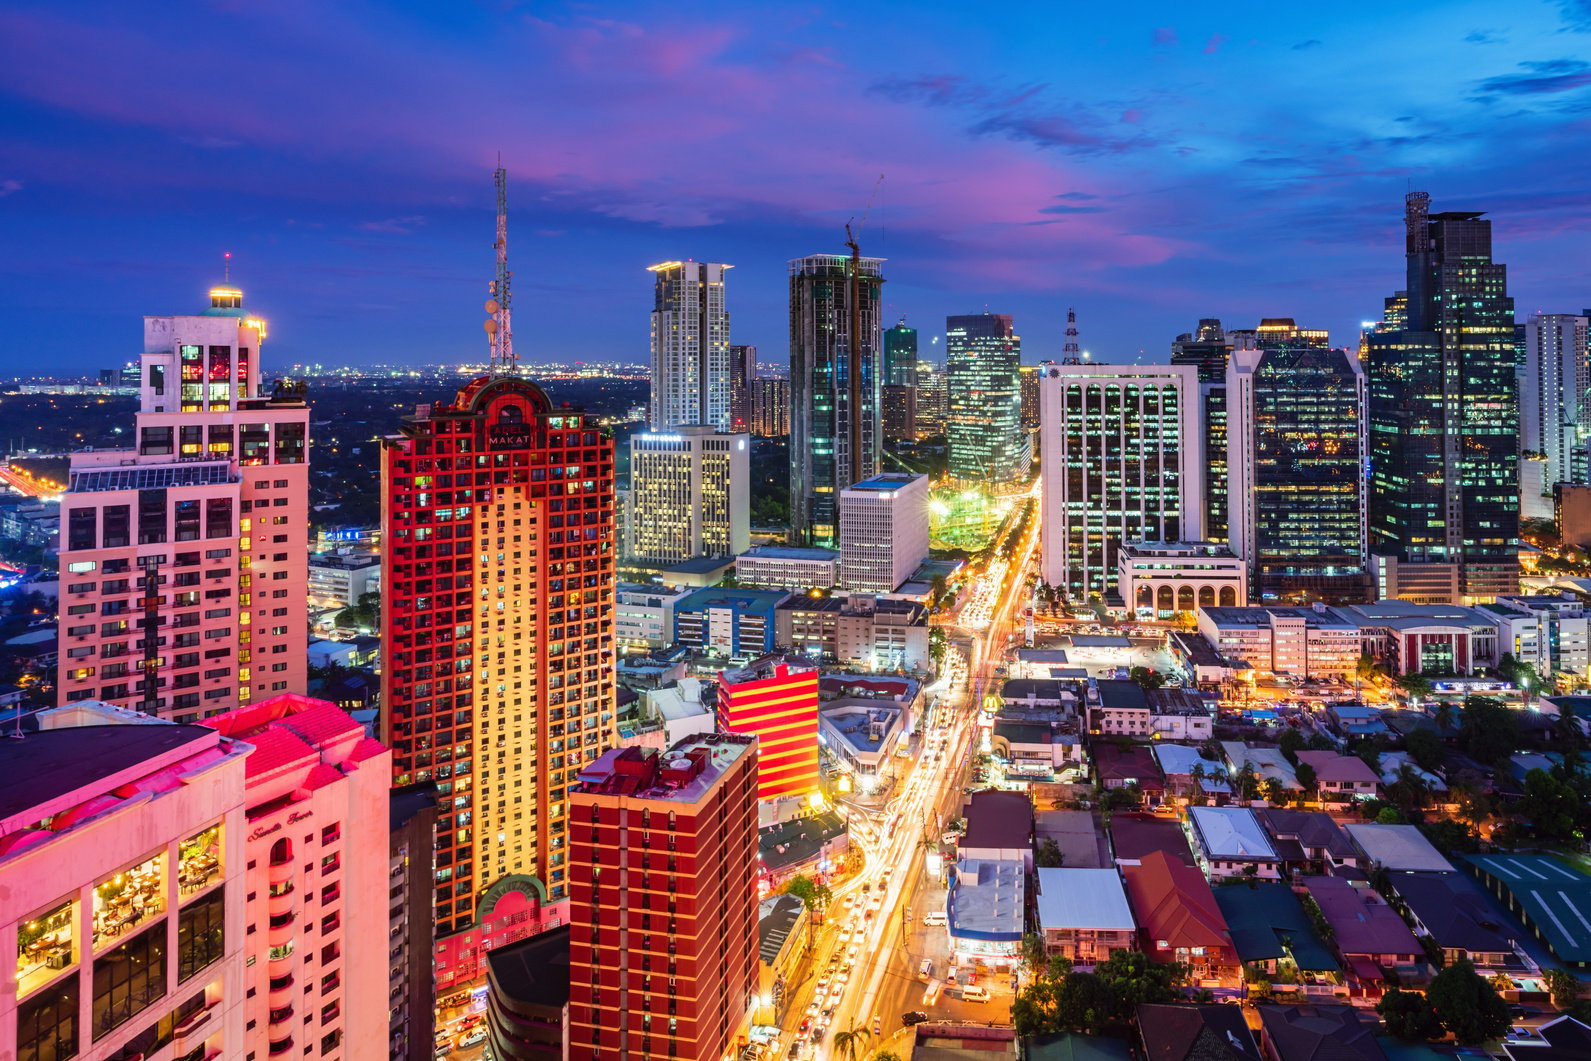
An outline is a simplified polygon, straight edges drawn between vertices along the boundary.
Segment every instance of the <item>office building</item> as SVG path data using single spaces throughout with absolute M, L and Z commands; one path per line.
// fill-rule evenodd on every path
M 689 591 L 655 584 L 619 583 L 615 589 L 615 638 L 620 649 L 629 650 L 662 648 L 671 643 L 674 629 L 674 610 L 677 603 Z
M 846 488 L 840 494 L 839 519 L 839 580 L 841 587 L 852 592 L 891 593 L 910 577 L 929 555 L 928 477 L 903 473 L 882 473 Z
M 674 639 L 677 644 L 726 657 L 745 659 L 754 658 L 774 650 L 775 608 L 789 596 L 784 591 L 741 588 L 705 587 L 694 591 L 675 604 Z
M 791 470 L 790 508 L 792 539 L 794 544 L 832 545 L 836 537 L 838 492 L 880 471 L 882 433 L 880 399 L 880 334 L 882 259 L 813 254 L 790 262 L 791 376 L 790 456 Z
M 757 827 L 756 795 L 758 754 L 755 737 L 710 733 L 683 740 L 661 755 L 636 748 L 613 749 L 580 771 L 580 783 L 571 793 L 571 876 L 573 888 L 567 1056 L 573 1061 L 614 1058 L 716 1061 L 730 1054 L 749 1027 L 755 1005 L 758 970 Z
M 883 332 L 883 370 L 882 383 L 886 386 L 913 388 L 917 385 L 918 351 L 918 331 L 907 326 L 903 317 L 895 326 Z
M 1199 540 L 1203 510 L 1197 439 L 1196 372 L 1192 366 L 1118 366 L 1086 364 L 1046 366 L 1041 379 L 1042 579 L 1076 601 L 1115 594 L 1119 547 L 1122 542 Z
M 1039 382 L 1041 366 L 1019 366 L 1020 425 L 1024 431 L 1033 431 L 1037 429 L 1040 421 L 1039 402 Z
M 226 707 L 305 687 L 307 633 L 302 613 L 308 584 L 304 529 L 308 522 L 308 410 L 302 385 L 261 386 L 260 352 L 266 329 L 264 321 L 245 315 L 237 288 L 216 287 L 202 316 L 145 317 L 136 449 L 74 453 L 62 510 L 58 702 L 98 699 L 178 721 L 193 721 Z
M 915 442 L 918 436 L 917 419 L 917 389 L 913 386 L 885 384 L 881 389 L 882 421 L 885 442 Z
M 766 800 L 807 796 L 819 790 L 818 710 L 819 706 L 819 669 L 810 663 L 770 656 L 738 669 L 720 672 L 717 704 L 718 730 L 758 738 L 757 799 Z
M 837 584 L 840 554 L 834 550 L 767 545 L 754 547 L 736 558 L 735 577 L 740 585 L 768 589 L 806 590 L 813 588 L 828 589 Z
M 591 415 L 555 407 L 539 387 L 513 375 L 487 375 L 471 381 L 448 403 L 422 406 L 383 442 L 382 738 L 392 749 L 395 784 L 434 780 L 439 790 L 436 901 L 439 991 L 479 975 L 485 944 L 521 938 L 542 927 L 537 895 L 553 905 L 566 898 L 567 792 L 581 766 L 614 740 L 614 446 Z M 489 930 L 487 918 L 510 892 L 531 898 L 506 940 Z
M 946 317 L 946 373 L 948 381 L 946 428 L 950 477 L 967 482 L 989 485 L 1011 482 L 1025 475 L 1030 454 L 1020 421 L 1021 412 L 1018 379 L 1020 344 L 1009 315 L 983 314 Z
M 790 434 L 790 380 L 785 377 L 760 377 L 750 381 L 751 415 L 750 433 L 756 437 L 782 438 Z
M 1171 364 L 1190 365 L 1196 369 L 1199 394 L 1197 433 L 1202 449 L 1202 491 L 1204 507 L 1204 534 L 1210 541 L 1225 541 L 1228 537 L 1227 508 L 1228 491 L 1226 430 L 1227 426 L 1227 367 L 1234 344 L 1225 332 L 1219 318 L 1200 319 L 1196 332 L 1180 334 L 1172 344 Z
M 817 598 L 803 595 L 791 596 L 775 607 L 775 640 L 780 647 L 811 657 L 876 671 L 926 671 L 929 666 L 929 631 L 926 608 L 916 601 L 863 594 Z
M 654 306 L 651 316 L 651 353 L 652 387 L 649 423 L 654 432 L 683 425 L 705 425 L 724 432 L 731 429 L 732 360 L 729 341 L 730 321 L 725 302 L 725 282 L 729 264 L 672 261 L 647 267 L 654 275 Z
M 0 745 L 0 766 L 8 780 L 8 796 L 0 816 L 0 874 L 6 882 L 6 901 L 0 908 L 0 942 L 17 962 L 0 999 L 0 1040 L 8 1057 L 97 1061 L 132 1058 L 243 1057 L 247 1012 L 257 1012 L 264 1026 L 263 998 L 245 999 L 245 951 L 253 921 L 245 916 L 245 755 L 249 750 L 200 725 L 167 723 L 111 704 L 76 704 L 37 715 L 38 730 Z
M 347 607 L 357 604 L 366 593 L 379 593 L 380 557 L 373 553 L 328 554 L 318 553 L 310 556 L 308 563 L 308 599 L 311 604 L 329 608 Z
M 1197 615 L 1198 631 L 1211 646 L 1225 658 L 1245 664 L 1259 672 L 1285 674 L 1301 678 L 1333 677 L 1354 679 L 1362 651 L 1359 619 L 1346 609 L 1256 606 L 1201 608 Z
M 1588 346 L 1588 316 L 1568 314 L 1536 314 L 1525 323 L 1525 362 L 1520 383 L 1520 447 L 1526 453 L 1540 453 L 1546 460 L 1545 488 L 1549 491 L 1557 483 L 1586 483 L 1585 438 L 1591 434 L 1591 408 L 1587 405 L 1591 389 L 1591 350 Z
M 1195 542 L 1122 542 L 1118 549 L 1117 585 L 1124 604 L 1139 618 L 1170 619 L 1177 611 L 1191 615 L 1200 607 L 1243 605 L 1248 601 L 1247 567 L 1224 542 L 1199 541 Z
M 432 968 L 434 939 L 433 900 L 435 853 L 436 790 L 433 783 L 416 783 L 391 790 L 389 808 L 389 854 L 388 1019 L 389 1056 L 395 1061 L 426 1061 L 433 1056 L 436 997 Z
M 944 370 L 925 360 L 919 360 L 917 371 L 917 386 L 914 410 L 917 441 L 945 437 L 948 408 L 948 379 Z
M 1226 376 L 1230 543 L 1247 567 L 1249 585 L 1258 600 L 1304 598 L 1343 602 L 1366 600 L 1369 589 L 1365 574 L 1365 382 L 1359 359 L 1349 351 L 1304 347 L 1285 347 L 1233 353 Z
M 1294 318 L 1263 318 L 1257 328 L 1253 330 L 1253 347 L 1260 350 L 1309 348 L 1314 349 L 1329 349 L 1329 333 L 1323 329 L 1309 329 L 1299 327 Z
M 730 401 L 729 430 L 735 433 L 749 432 L 751 420 L 751 385 L 757 378 L 757 347 L 752 345 L 730 345 Z
M 1367 334 L 1370 442 L 1369 534 L 1377 597 L 1474 602 L 1518 590 L 1518 420 L 1515 391 L 1513 300 L 1506 293 L 1506 267 L 1493 260 L 1491 225 L 1479 212 L 1428 213 L 1429 195 L 1417 191 L 1406 196 L 1407 316 L 1405 325 Z
M 209 718 L 202 724 L 252 749 L 246 762 L 244 799 L 249 830 L 244 843 L 247 924 L 260 928 L 244 940 L 248 1023 L 242 1048 L 258 1057 L 297 1053 L 375 1060 L 388 1057 L 390 905 L 378 897 L 389 892 L 389 751 L 365 735 L 364 727 L 331 703 L 289 693 Z
M 695 558 L 733 556 L 749 548 L 750 480 L 749 435 L 724 433 L 705 426 L 683 426 L 664 432 L 639 432 L 630 438 L 630 483 L 624 554 L 628 561 L 643 567 L 666 568 Z

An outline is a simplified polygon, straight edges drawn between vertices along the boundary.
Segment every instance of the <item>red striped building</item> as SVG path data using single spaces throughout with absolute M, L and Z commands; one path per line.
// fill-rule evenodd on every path
M 755 736 L 759 738 L 758 800 L 767 800 L 815 792 L 819 786 L 818 715 L 819 670 L 771 656 L 738 670 L 721 672 L 717 708 L 720 731 Z

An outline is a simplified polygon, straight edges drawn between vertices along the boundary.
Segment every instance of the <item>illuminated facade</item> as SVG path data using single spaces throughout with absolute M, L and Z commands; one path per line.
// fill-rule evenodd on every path
M 643 432 L 631 436 L 630 483 L 624 554 L 628 560 L 643 566 L 666 567 L 694 558 L 738 555 L 750 547 L 749 435 L 722 433 L 709 427 L 687 426 L 664 432 Z
M 651 332 L 652 392 L 650 406 L 650 425 L 655 431 L 683 425 L 707 425 L 726 432 L 731 428 L 732 363 L 729 339 L 730 318 L 725 305 L 725 278 L 730 265 L 674 261 L 648 267 L 655 279 Z
M 752 345 L 730 345 L 730 430 L 737 433 L 749 432 L 752 413 L 751 388 L 758 375 L 757 368 L 757 347 Z
M 918 441 L 945 436 L 948 405 L 948 380 L 945 372 L 927 360 L 918 361 L 914 424 L 916 437 Z
M 201 316 L 145 317 L 136 449 L 74 453 L 61 518 L 60 660 L 57 685 L 60 703 L 97 699 L 183 722 L 281 692 L 302 691 L 306 678 L 307 631 L 303 611 L 308 582 L 304 530 L 308 520 L 308 410 L 301 385 L 281 384 L 262 394 L 259 359 L 266 323 L 244 315 L 240 290 L 224 286 L 210 291 L 210 308 Z
M 1568 314 L 1536 314 L 1525 323 L 1525 362 L 1520 389 L 1520 443 L 1524 451 L 1543 454 L 1546 460 L 1544 490 L 1535 491 L 1538 497 L 1559 482 L 1582 483 L 1588 480 L 1584 439 L 1591 433 L 1591 351 L 1587 336 L 1591 317 Z
M 1234 346 L 1218 318 L 1201 319 L 1195 332 L 1182 334 L 1173 342 L 1170 361 L 1175 365 L 1191 365 L 1196 369 L 1199 391 L 1198 434 L 1203 450 L 1203 474 L 1204 534 L 1210 541 L 1223 541 L 1228 539 L 1227 409 L 1227 368 Z
M 1019 479 L 1027 473 L 1030 457 L 1027 439 L 1021 428 L 1021 407 L 1019 383 L 1020 337 L 1014 333 L 1011 316 L 985 313 L 947 317 L 946 350 L 947 397 L 946 431 L 950 477 L 963 481 L 991 485 Z
M 540 388 L 515 376 L 482 376 L 461 389 L 452 403 L 423 406 L 383 443 L 383 739 L 392 749 L 395 784 L 432 780 L 438 787 L 436 902 L 439 991 L 479 973 L 481 951 L 535 932 L 547 916 L 541 905 L 566 899 L 568 792 L 580 768 L 614 741 L 614 446 L 590 415 L 554 408 Z
M 907 326 L 903 317 L 896 325 L 883 333 L 884 364 L 882 383 L 887 386 L 914 388 L 917 384 L 918 352 L 918 330 Z
M 767 800 L 806 795 L 818 791 L 820 778 L 818 738 L 819 672 L 815 666 L 789 663 L 778 657 L 770 657 L 740 669 L 720 673 L 717 708 L 720 731 L 758 737 L 757 799 Z
M 926 476 L 886 472 L 850 486 L 841 492 L 839 510 L 839 585 L 848 591 L 870 593 L 893 593 L 929 556 L 929 482 Z
M 1417 191 L 1406 196 L 1407 301 L 1405 325 L 1367 334 L 1370 441 L 1369 536 L 1379 584 L 1377 595 L 1475 602 L 1518 591 L 1518 467 L 1519 421 L 1515 392 L 1514 305 L 1506 290 L 1506 267 L 1492 260 L 1491 224 L 1475 212 L 1428 213 L 1429 196 Z
M 854 276 L 852 259 L 836 255 L 814 255 L 790 261 L 790 356 L 791 378 L 790 451 L 791 473 L 790 506 L 792 539 L 795 544 L 833 545 L 837 532 L 838 491 L 879 472 L 881 459 L 880 338 L 882 259 L 861 257 Z
M 758 970 L 757 739 L 733 734 L 706 734 L 683 739 L 662 755 L 635 747 L 611 750 L 580 772 L 580 785 L 571 792 L 571 883 L 573 892 L 566 1055 L 572 1061 L 602 1061 L 612 1058 L 719 1061 L 741 1047 L 755 1007 Z
M 1227 403 L 1230 535 L 1232 549 L 1247 564 L 1250 588 L 1259 601 L 1302 595 L 1335 602 L 1366 600 L 1364 375 L 1358 358 L 1350 351 L 1306 348 L 1234 352 L 1227 372 Z
M 788 436 L 790 429 L 790 381 L 784 377 L 760 377 L 751 381 L 751 418 L 750 433 L 757 437 L 780 438 Z

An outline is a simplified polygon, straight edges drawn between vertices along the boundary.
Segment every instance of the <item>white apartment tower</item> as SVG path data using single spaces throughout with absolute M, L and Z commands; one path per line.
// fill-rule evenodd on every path
M 1077 601 L 1109 595 L 1116 590 L 1119 546 L 1124 542 L 1170 542 L 1199 540 L 1203 533 L 1202 481 L 1196 368 L 1190 365 L 1156 366 L 1084 364 L 1040 366 L 1040 434 L 1043 499 L 1041 530 L 1043 580 Z
M 840 587 L 851 592 L 890 593 L 906 581 L 929 555 L 929 486 L 927 476 L 899 473 L 881 473 L 841 490 L 839 504 Z
M 650 337 L 652 383 L 649 425 L 655 432 L 683 425 L 707 425 L 723 432 L 731 429 L 732 369 L 729 338 L 730 320 L 725 301 L 725 276 L 731 265 L 673 260 L 648 267 L 655 277 L 654 309 L 651 314 Z
M 630 489 L 628 493 L 624 543 L 626 559 L 643 566 L 666 567 L 695 558 L 734 556 L 749 549 L 749 435 L 715 431 L 712 427 L 692 426 L 635 434 L 631 439 Z
M 1569 314 L 1536 314 L 1525 323 L 1526 361 L 1520 388 L 1520 445 L 1523 450 L 1545 454 L 1547 462 L 1544 486 L 1548 494 L 1556 483 L 1584 482 L 1588 475 L 1575 456 L 1591 428 L 1591 405 L 1587 399 L 1591 386 L 1591 364 L 1588 360 L 1588 316 Z
M 75 453 L 62 506 L 58 702 L 96 699 L 183 723 L 285 692 L 302 693 L 306 679 L 308 409 L 302 384 L 261 388 L 260 359 L 266 323 L 243 312 L 241 291 L 228 286 L 210 290 L 210 308 L 201 315 L 145 317 L 136 449 Z

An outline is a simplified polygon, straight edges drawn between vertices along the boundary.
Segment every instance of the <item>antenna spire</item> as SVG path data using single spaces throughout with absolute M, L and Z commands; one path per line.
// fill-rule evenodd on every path
M 230 264 L 231 252 L 228 251 L 224 253 L 224 283 L 230 283 Z
M 1067 314 L 1067 323 L 1061 364 L 1078 365 L 1083 363 L 1080 349 L 1075 309 L 1069 308 Z
M 489 296 L 484 309 L 492 316 L 483 324 L 491 346 L 491 369 L 494 374 L 518 375 L 518 362 L 512 347 L 510 306 L 511 302 L 511 272 L 508 267 L 507 241 L 506 171 L 502 166 L 499 154 L 499 164 L 494 172 L 497 213 L 495 249 L 496 253 L 495 277 L 489 286 Z

